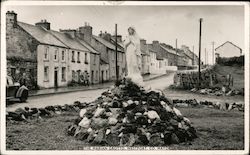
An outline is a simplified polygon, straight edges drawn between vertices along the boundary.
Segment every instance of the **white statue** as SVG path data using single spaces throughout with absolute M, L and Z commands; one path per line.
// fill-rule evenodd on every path
M 134 83 L 138 84 L 138 85 L 143 87 L 144 85 L 143 79 L 141 75 L 141 67 L 142 69 L 141 60 L 142 62 L 141 58 L 140 43 L 140 39 L 136 32 L 134 27 L 129 27 L 128 30 L 128 35 L 125 40 L 124 43 L 126 57 L 127 69 L 127 73 L 126 78 L 127 78 L 131 79 Z

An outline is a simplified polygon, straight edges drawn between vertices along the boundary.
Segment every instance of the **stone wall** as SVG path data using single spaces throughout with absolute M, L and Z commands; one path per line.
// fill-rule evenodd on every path
M 191 89 L 197 87 L 198 87 L 198 81 L 199 83 L 198 77 L 199 79 L 198 75 L 199 75 L 197 71 L 193 71 L 191 72 L 177 72 L 174 77 L 174 82 L 175 86 L 180 87 L 178 88 Z M 201 78 L 200 87 L 202 88 L 206 88 L 214 86 L 217 83 L 216 76 L 212 71 L 213 71 L 213 67 L 210 68 L 206 69 L 205 69 L 201 71 Z
M 37 47 L 40 43 L 32 37 L 25 31 L 20 27 L 17 25 L 14 26 L 10 24 L 7 24 L 6 33 L 6 45 L 7 67 L 7 75 L 11 76 L 14 80 L 16 82 L 21 82 L 21 78 L 25 78 L 25 84 L 31 89 L 36 89 L 37 87 L 37 59 L 36 61 L 37 55 Z

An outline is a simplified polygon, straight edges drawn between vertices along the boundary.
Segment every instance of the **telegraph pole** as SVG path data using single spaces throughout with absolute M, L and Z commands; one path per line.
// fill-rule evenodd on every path
M 178 60 L 177 53 L 177 42 L 178 40 L 176 38 L 176 44 L 175 42 L 176 46 L 176 57 L 175 62 L 176 60 L 176 67 L 178 65 L 177 61 L 178 62 L 177 58 Z
M 200 18 L 199 21 L 200 28 L 199 35 L 199 66 L 198 71 L 199 69 L 198 74 L 198 87 L 200 90 L 201 76 L 201 69 L 200 71 L 201 67 L 200 69 L 201 54 L 201 39 L 202 25 L 202 20 L 204 19 Z
M 205 47 L 205 67 L 207 64 L 207 52 Z
M 195 63 L 195 59 L 194 61 L 195 56 L 194 51 L 194 46 L 192 47 L 193 55 L 193 60 L 192 65 L 196 64 Z
M 118 57 L 117 44 L 117 24 L 115 24 L 115 48 L 116 56 L 115 54 L 116 58 L 116 80 L 117 82 L 119 78 L 118 69 L 118 59 L 117 61 Z
M 212 63 L 214 66 L 215 62 L 214 55 L 215 57 L 214 52 L 214 48 L 215 42 L 213 40 L 212 45 L 212 51 L 213 55 L 212 59 L 213 59 Z

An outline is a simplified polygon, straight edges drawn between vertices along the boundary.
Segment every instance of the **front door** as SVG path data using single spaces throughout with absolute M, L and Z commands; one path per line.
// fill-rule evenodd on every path
M 104 71 L 101 71 L 101 80 L 103 84 L 104 81 Z
M 57 88 L 58 86 L 58 72 L 57 68 L 55 68 L 54 75 L 54 87 Z
M 92 69 L 91 76 L 91 82 L 93 85 L 94 81 L 94 71 Z

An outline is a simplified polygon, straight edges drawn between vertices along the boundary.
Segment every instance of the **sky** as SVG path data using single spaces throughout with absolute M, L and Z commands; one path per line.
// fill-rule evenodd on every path
M 199 35 L 199 18 L 203 18 L 202 27 L 202 49 L 201 59 L 204 60 L 205 54 L 205 48 L 209 54 L 208 59 L 209 63 L 212 62 L 212 41 L 215 41 L 215 48 L 227 41 L 230 41 L 244 50 L 244 6 L 223 6 L 219 5 L 193 6 L 192 5 L 186 6 L 81 6 L 6 6 L 7 10 L 12 10 L 16 12 L 18 21 L 34 24 L 44 19 L 51 23 L 51 29 L 55 30 L 64 29 L 74 29 L 84 25 L 87 21 L 93 28 L 93 34 L 98 35 L 100 31 L 106 31 L 112 34 L 115 32 L 115 24 L 118 23 L 118 34 L 125 36 L 127 35 L 127 28 L 130 26 L 134 26 L 139 36 L 147 40 L 147 44 L 155 40 L 174 46 L 177 38 L 177 47 L 179 48 L 183 45 L 188 45 L 192 51 L 194 45 L 194 52 L 198 55 Z

